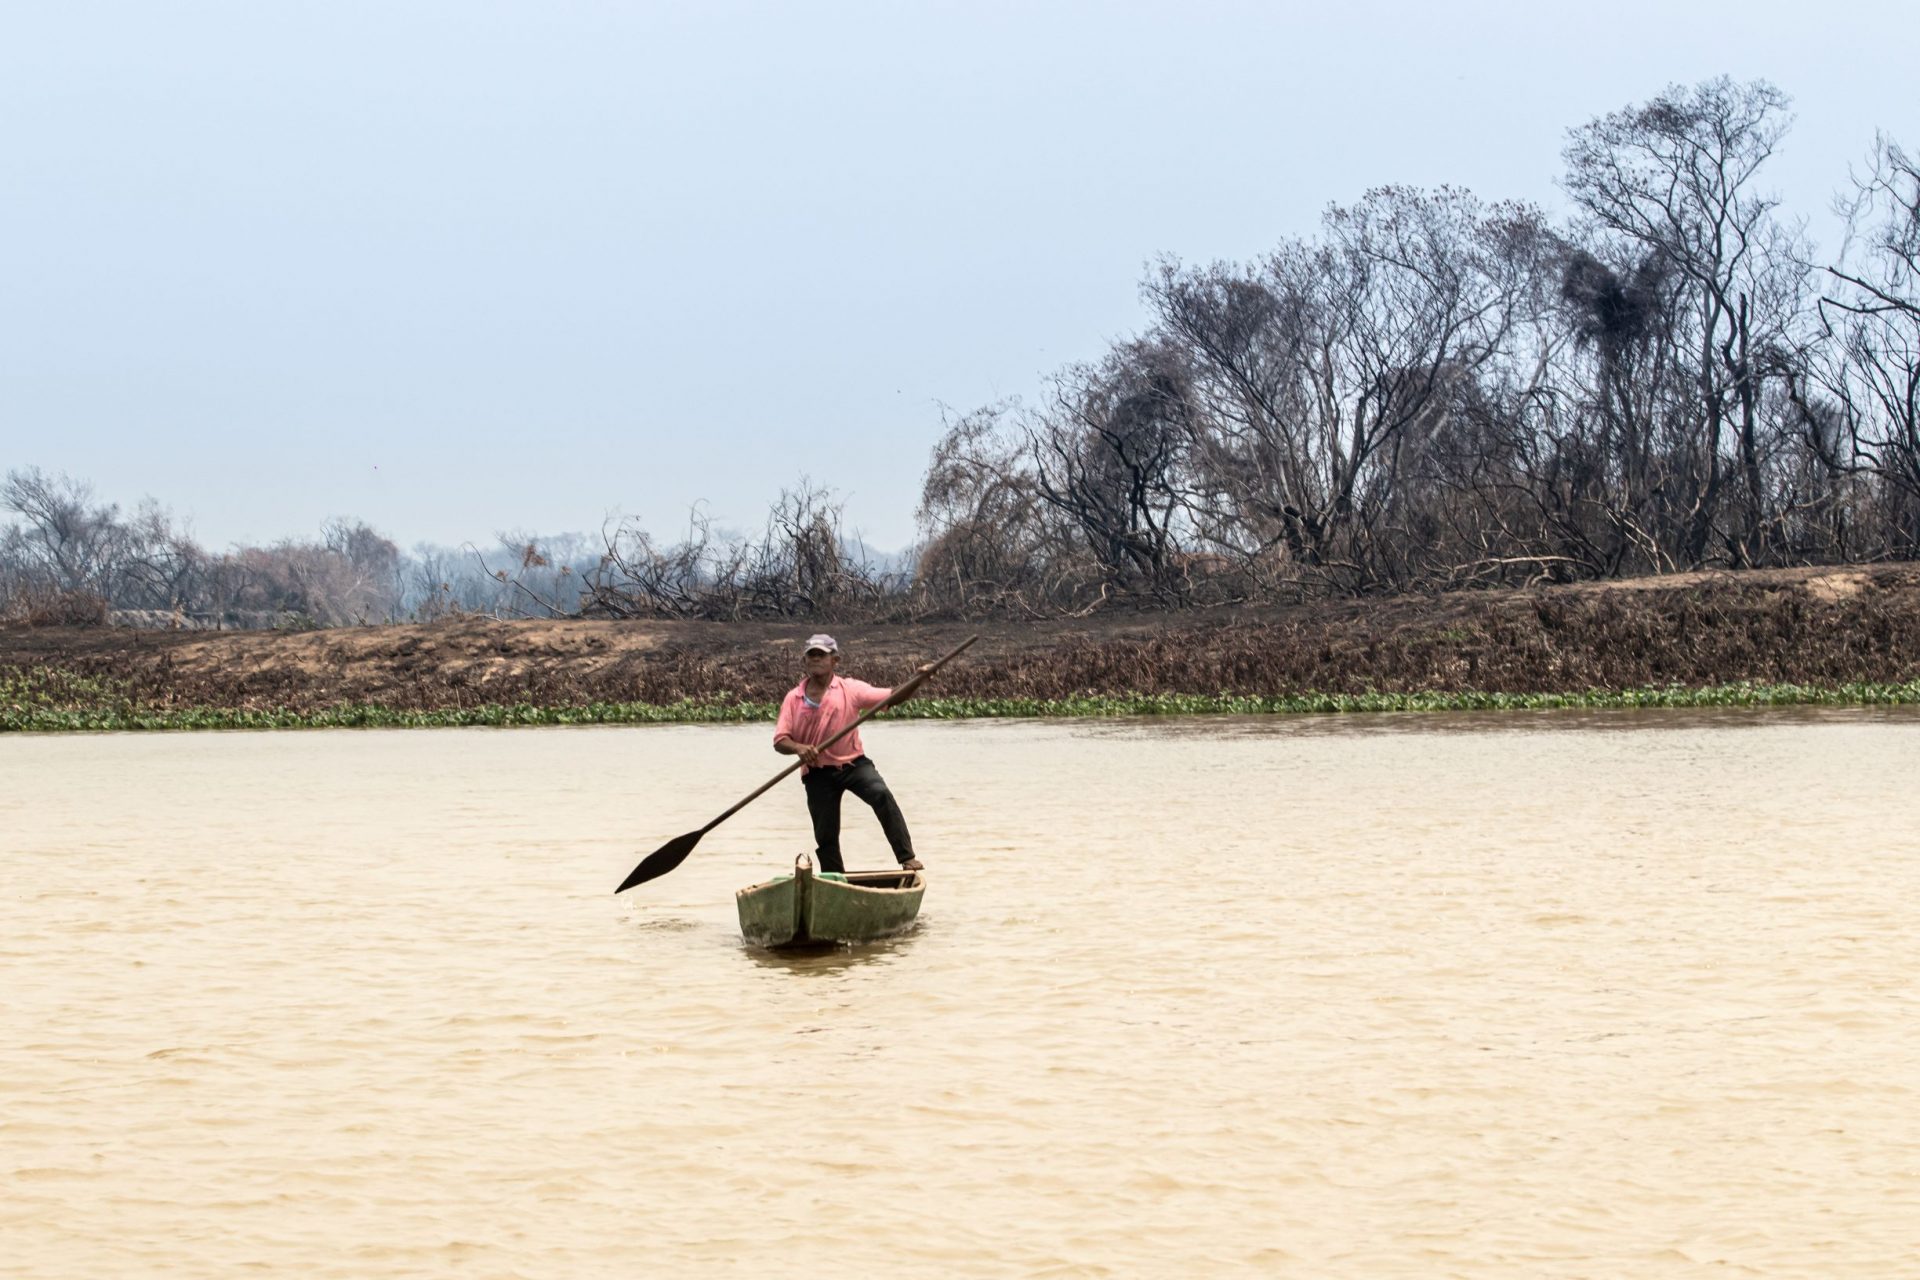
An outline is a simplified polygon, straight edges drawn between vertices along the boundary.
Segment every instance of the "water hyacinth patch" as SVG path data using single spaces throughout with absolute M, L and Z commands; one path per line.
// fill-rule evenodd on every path
M 306 712 L 282 708 L 174 707 L 141 705 L 113 680 L 42 667 L 0 674 L 0 731 L 166 731 L 203 729 L 510 727 L 573 725 L 674 724 L 772 722 L 778 710 L 774 702 L 692 698 L 670 703 L 596 702 L 574 705 L 493 704 L 417 711 L 356 702 Z M 1479 692 L 1386 692 L 1267 695 L 1123 694 L 1055 698 L 923 698 L 885 713 L 895 719 L 1066 718 L 1580 709 L 1920 705 L 1920 680 L 1906 683 L 1851 682 L 1831 686 L 1742 682 L 1692 688 L 1683 686 L 1545 693 Z

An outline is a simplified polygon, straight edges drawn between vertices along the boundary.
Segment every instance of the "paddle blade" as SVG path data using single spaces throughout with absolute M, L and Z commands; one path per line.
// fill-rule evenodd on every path
M 674 870 L 684 861 L 705 833 L 703 829 L 676 837 L 643 859 L 616 889 L 617 894 Z

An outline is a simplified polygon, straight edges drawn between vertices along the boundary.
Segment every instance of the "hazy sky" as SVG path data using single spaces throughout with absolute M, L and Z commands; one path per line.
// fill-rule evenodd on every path
M 74 473 L 123 504 L 153 494 L 214 545 L 311 535 L 329 514 L 361 516 L 405 543 L 595 528 L 613 511 L 670 532 L 699 499 L 724 523 L 756 527 L 779 488 L 805 475 L 845 496 L 849 523 L 882 548 L 909 542 L 918 486 L 942 411 L 1039 391 L 1046 374 L 1142 324 L 1137 284 L 1150 257 L 1249 259 L 1375 184 L 1447 184 L 1554 205 L 1564 131 L 1599 114 L 1715 74 L 1768 78 L 1794 96 L 1797 121 L 1771 182 L 1827 241 L 1826 203 L 1881 129 L 1920 147 L 1920 20 L 1909 3 L 1152 3 L 583 3 L 0 0 L 0 469 L 27 464 Z

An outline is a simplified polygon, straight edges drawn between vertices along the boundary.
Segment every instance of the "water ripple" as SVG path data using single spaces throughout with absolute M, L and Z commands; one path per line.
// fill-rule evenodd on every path
M 922 927 L 881 947 L 776 956 L 740 943 L 731 897 L 807 844 L 798 788 L 775 791 L 713 833 L 674 875 L 616 900 L 608 891 L 648 846 L 704 823 L 777 765 L 759 727 L 0 738 L 0 874 L 0 1218 L 9 1275 L 602 1276 L 791 1272 L 956 1276 L 1888 1276 L 1920 1257 L 1920 941 L 1906 909 L 1920 891 L 1920 718 L 1907 713 L 1736 712 L 883 726 L 870 736 L 933 871 Z M 886 865 L 877 829 L 851 807 L 847 841 L 855 865 Z

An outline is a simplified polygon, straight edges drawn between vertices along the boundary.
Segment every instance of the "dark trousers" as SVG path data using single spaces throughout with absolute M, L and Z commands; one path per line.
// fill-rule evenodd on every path
M 816 841 L 816 856 L 821 872 L 845 873 L 840 844 L 842 794 L 851 793 L 874 809 L 897 862 L 904 863 L 914 857 L 911 838 L 897 802 L 870 759 L 863 755 L 843 767 L 814 767 L 802 777 Z

